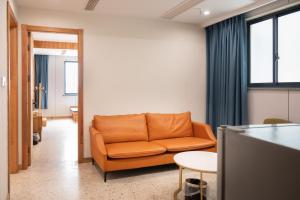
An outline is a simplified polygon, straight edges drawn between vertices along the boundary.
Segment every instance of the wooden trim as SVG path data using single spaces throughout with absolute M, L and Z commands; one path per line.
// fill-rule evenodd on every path
M 38 48 L 55 49 L 73 49 L 77 50 L 78 48 L 78 47 L 77 43 L 65 42 L 61 42 L 45 41 L 41 41 L 35 40 L 34 43 L 34 48 Z
M 9 151 L 9 169 L 10 173 L 14 173 L 18 172 L 18 155 L 19 157 L 18 150 L 18 111 L 19 113 L 18 106 L 18 30 L 17 26 L 10 26 L 8 33 L 8 61 L 9 65 L 8 66 L 8 117 Z
M 27 128 L 28 134 L 28 165 L 31 166 L 31 160 L 32 162 L 31 155 L 32 157 L 31 151 L 32 143 L 33 137 L 32 139 L 33 123 L 33 115 L 32 111 L 33 105 L 33 96 L 34 87 L 33 82 L 34 78 L 32 78 L 32 74 L 34 73 L 34 69 L 32 61 L 34 63 L 33 56 L 31 53 L 28 52 L 33 52 L 33 41 L 32 34 L 30 31 L 28 34 L 28 49 L 27 53 L 28 57 L 28 62 L 27 62 L 29 67 L 27 71 L 28 71 L 28 82 L 27 80 L 28 87 L 27 85 L 28 91 L 28 97 L 27 110 L 28 110 L 27 117 L 27 124 L 29 124 Z
M 81 162 L 79 163 L 87 163 L 92 162 L 92 158 L 90 157 L 86 157 L 88 158 L 83 158 Z
M 83 76 L 84 78 L 83 55 L 83 30 L 81 29 L 79 30 L 78 31 L 78 64 L 79 76 L 78 83 L 79 87 L 78 92 L 78 142 L 79 140 L 78 147 L 78 162 L 81 163 L 84 157 L 84 141 L 83 134 L 84 132 L 83 127 L 84 123 L 83 114 L 84 109 L 83 98 L 84 93 L 83 92 Z
M 83 134 L 83 86 L 83 29 L 71 29 L 50 27 L 26 25 L 22 25 L 22 143 L 23 147 L 22 156 L 22 168 L 27 170 L 28 165 L 28 161 L 25 160 L 28 159 L 28 155 L 27 151 L 28 145 L 26 144 L 27 138 L 26 139 L 27 130 L 26 117 L 28 116 L 26 106 L 27 91 L 23 88 L 26 86 L 28 78 L 27 76 L 28 64 L 27 60 L 28 60 L 27 50 L 28 38 L 28 33 L 33 32 L 48 32 L 55 33 L 76 34 L 78 37 L 78 64 L 79 68 L 78 87 L 79 87 L 78 92 L 78 108 L 79 108 L 78 112 L 79 116 L 78 127 L 78 161 L 80 164 L 83 160 L 84 139 Z
M 72 116 L 50 116 L 46 117 L 48 119 L 46 120 L 51 120 L 64 119 L 72 119 Z
M 58 33 L 70 34 L 74 34 L 78 35 L 78 32 L 82 29 L 77 29 L 61 28 L 54 27 L 38 26 L 26 25 L 28 31 L 31 32 L 41 32 Z
M 8 85 L 8 93 L 7 97 L 8 105 L 7 113 L 8 121 L 8 135 L 7 139 L 8 145 L 8 179 L 7 177 L 8 185 L 8 191 L 6 199 L 8 200 L 10 197 L 10 173 L 16 173 L 19 171 L 18 164 L 19 160 L 18 159 L 19 155 L 18 150 L 19 141 L 18 143 L 18 116 L 19 112 L 18 107 L 18 23 L 13 11 L 10 5 L 9 1 L 7 1 L 7 61 L 8 65 L 7 69 Z
M 27 55 L 28 35 L 27 27 L 23 24 L 21 27 L 22 34 L 21 32 L 22 40 L 22 169 L 25 170 L 28 168 L 28 152 L 27 128 L 28 124 L 27 123 L 27 103 L 26 105 L 28 93 L 27 95 L 27 90 L 28 72 L 27 74 L 28 65 L 27 61 L 28 59 Z
M 9 23 L 8 22 L 9 26 L 10 27 L 17 27 L 18 25 L 18 23 L 13 11 L 11 7 L 9 2 L 7 2 L 7 12 L 8 20 L 7 20 Z
M 31 164 L 31 140 L 32 142 L 31 133 L 31 113 L 32 109 L 31 92 L 31 56 L 28 52 L 32 51 L 31 50 L 31 32 L 28 32 L 26 26 L 22 26 L 22 162 L 23 164 L 22 169 L 27 169 Z

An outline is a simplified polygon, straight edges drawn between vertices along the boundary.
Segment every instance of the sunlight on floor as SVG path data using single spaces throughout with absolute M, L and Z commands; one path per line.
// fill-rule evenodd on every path
M 43 136 L 43 141 L 37 145 L 33 146 L 32 155 L 32 167 L 35 167 L 35 165 L 43 165 L 50 162 L 56 162 L 54 163 L 63 162 L 77 162 L 78 153 L 77 146 L 78 146 L 77 139 L 78 138 L 77 133 L 77 125 L 70 119 L 64 119 L 62 120 L 49 120 L 47 126 L 43 128 L 42 134 Z

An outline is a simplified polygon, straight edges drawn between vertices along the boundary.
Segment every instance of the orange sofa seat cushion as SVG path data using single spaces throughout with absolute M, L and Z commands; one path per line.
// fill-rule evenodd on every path
M 126 115 L 104 116 L 99 116 L 99 115 L 94 117 L 94 126 L 99 132 L 103 137 L 103 139 L 106 144 L 113 143 L 123 142 L 144 141 L 148 141 L 148 136 L 146 120 L 145 114 L 135 114 L 131 115 Z
M 193 131 L 191 119 L 191 115 L 190 111 L 185 113 L 175 114 L 159 114 L 147 113 L 146 115 L 148 130 L 149 135 L 149 139 L 150 141 L 163 139 L 174 138 L 186 137 L 193 136 Z
M 108 144 L 106 145 L 107 153 L 109 158 L 119 159 L 124 158 L 131 158 L 140 157 L 151 156 L 161 154 L 166 152 L 166 148 L 160 145 L 155 143 L 149 142 L 139 141 L 141 142 L 132 142 L 118 143 Z
M 201 138 L 193 137 L 185 137 L 181 138 L 174 138 L 172 139 L 156 140 L 152 142 L 163 146 L 168 150 L 166 151 L 173 152 L 185 151 L 201 149 L 211 147 L 215 145 L 215 142 L 210 140 Z

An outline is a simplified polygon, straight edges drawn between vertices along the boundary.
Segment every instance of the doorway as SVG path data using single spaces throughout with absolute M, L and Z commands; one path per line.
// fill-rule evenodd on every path
M 78 41 L 77 35 L 71 34 L 35 32 L 31 32 L 32 43 L 33 62 L 31 72 L 32 91 L 33 119 L 33 141 L 31 160 L 32 165 L 31 170 L 38 168 L 38 166 L 43 166 L 47 163 L 52 164 L 65 162 L 66 163 L 73 163 L 78 161 L 77 151 L 77 121 L 78 99 Z
M 76 35 L 78 40 L 76 47 L 78 54 L 77 58 L 78 68 L 78 87 L 77 85 L 78 93 L 77 120 L 78 152 L 78 162 L 80 163 L 84 161 L 83 154 L 83 29 L 70 29 L 58 28 L 35 26 L 26 25 L 22 25 L 21 30 L 22 28 L 22 169 L 27 169 L 31 164 L 32 141 L 33 123 L 33 107 L 40 109 L 36 104 L 42 104 L 38 101 L 33 101 L 33 96 L 34 90 L 43 90 L 37 86 L 33 86 L 33 58 L 34 46 L 41 45 L 49 48 L 54 45 L 58 49 L 67 48 L 75 48 L 73 47 L 69 47 L 70 44 L 59 42 L 38 42 L 34 41 L 33 33 L 48 33 Z

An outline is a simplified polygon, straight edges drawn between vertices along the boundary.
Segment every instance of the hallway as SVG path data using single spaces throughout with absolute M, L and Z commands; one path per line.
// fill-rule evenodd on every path
M 64 163 L 68 165 L 68 166 L 73 165 L 77 162 L 78 157 L 77 151 L 78 153 L 77 146 L 78 146 L 77 141 L 78 136 L 77 135 L 77 124 L 71 119 L 62 119 L 58 120 L 48 120 L 47 127 L 43 127 L 42 136 L 42 141 L 37 145 L 33 146 L 32 153 L 32 168 L 43 168 L 55 164 L 60 163 Z
M 78 179 L 79 177 L 77 159 L 77 125 L 70 119 L 63 119 L 59 120 L 48 120 L 47 127 L 43 127 L 42 136 L 42 142 L 32 147 L 32 165 L 27 171 L 21 171 L 17 174 L 11 176 L 11 199 L 59 199 L 60 195 L 67 194 L 71 199 L 75 199 L 76 194 L 75 191 L 78 191 Z

